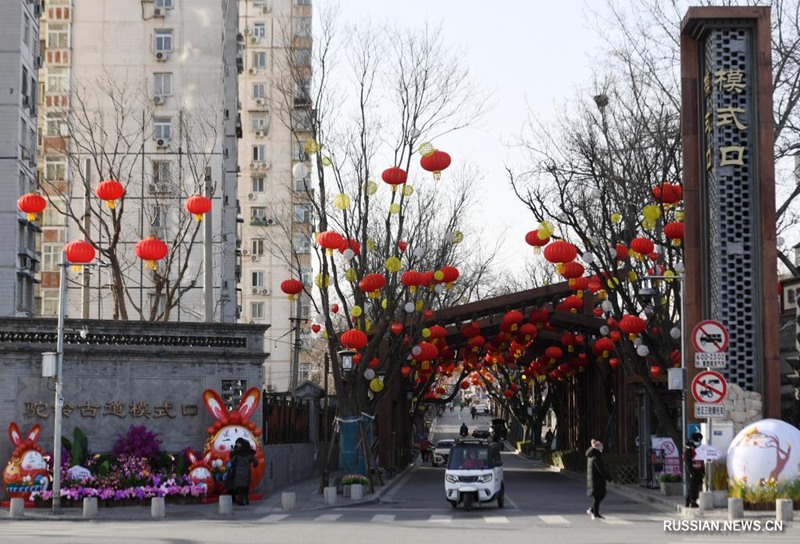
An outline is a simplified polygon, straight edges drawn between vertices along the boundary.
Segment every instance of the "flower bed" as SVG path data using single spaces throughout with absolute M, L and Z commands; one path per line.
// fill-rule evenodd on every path
M 795 510 L 800 508 L 800 479 L 789 481 L 769 479 L 756 482 L 748 482 L 746 478 L 732 478 L 729 483 L 728 496 L 743 499 L 745 509 L 752 510 L 775 510 L 777 499 L 791 499 Z

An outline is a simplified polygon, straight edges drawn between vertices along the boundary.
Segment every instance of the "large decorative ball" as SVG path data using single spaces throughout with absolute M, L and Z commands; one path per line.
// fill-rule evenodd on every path
M 800 430 L 784 421 L 772 419 L 766 419 L 751 424 L 740 431 L 729 446 L 727 454 L 727 466 L 730 477 L 745 480 L 750 484 L 757 484 L 762 480 L 795 480 L 799 477 L 798 469 L 800 465 Z

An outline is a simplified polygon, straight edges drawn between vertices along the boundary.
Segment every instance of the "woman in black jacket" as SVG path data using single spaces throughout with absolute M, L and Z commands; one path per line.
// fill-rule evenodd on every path
M 592 446 L 586 451 L 587 463 L 587 496 L 594 498 L 593 504 L 586 512 L 594 519 L 604 519 L 599 510 L 600 504 L 606 494 L 606 482 L 611 480 L 606 469 L 602 458 L 603 450 L 603 444 L 593 439 L 591 442 Z
M 249 504 L 249 491 L 251 476 L 251 467 L 257 466 L 258 462 L 255 457 L 255 453 L 247 440 L 243 438 L 238 438 L 234 447 L 231 451 L 230 457 L 231 463 L 229 476 L 230 480 L 229 486 L 233 491 L 233 499 L 237 504 L 242 505 Z

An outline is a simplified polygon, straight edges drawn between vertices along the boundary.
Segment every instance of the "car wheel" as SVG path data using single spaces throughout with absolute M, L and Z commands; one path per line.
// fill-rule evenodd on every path
M 457 502 L 452 500 L 448 500 L 448 501 L 453 509 L 457 508 Z
M 497 502 L 498 508 L 504 508 L 504 485 L 501 485 L 501 488 L 498 494 L 497 498 Z

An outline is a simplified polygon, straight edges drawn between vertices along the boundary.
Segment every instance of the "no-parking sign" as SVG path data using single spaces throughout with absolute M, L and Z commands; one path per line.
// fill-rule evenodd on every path
M 727 349 L 729 341 L 729 337 L 727 329 L 719 322 L 711 320 L 706 320 L 698 323 L 693 330 L 692 339 L 694 347 L 697 352 L 708 353 L 723 353 Z
M 725 378 L 719 373 L 712 371 L 704 371 L 697 374 L 692 381 L 692 392 L 693 396 L 698 403 L 707 404 L 718 404 L 722 402 L 727 392 L 727 384 Z

